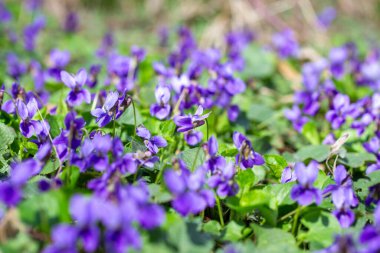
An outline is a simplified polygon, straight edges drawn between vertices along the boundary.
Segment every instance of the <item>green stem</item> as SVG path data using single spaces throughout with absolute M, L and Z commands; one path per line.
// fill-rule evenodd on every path
M 215 194 L 216 202 L 218 210 L 219 217 L 221 226 L 224 227 L 224 221 L 223 216 L 222 209 L 219 198 L 215 192 Z
M 206 141 L 210 140 L 209 139 L 209 128 L 208 121 L 209 120 L 205 119 L 206 125 Z
M 289 217 L 293 215 L 297 212 L 298 209 L 296 207 L 296 209 L 286 214 L 279 219 L 279 221 L 282 221 Z M 300 210 L 302 210 L 305 208 L 301 207 Z
M 292 229 L 292 233 L 295 237 L 297 235 L 298 221 L 301 209 L 301 207 L 297 207 L 296 212 L 294 218 Z
M 201 148 L 202 147 L 199 147 L 196 153 L 192 166 L 191 171 L 194 171 L 196 164 L 197 159 L 199 154 L 199 152 Z
M 158 184 L 160 181 L 162 177 L 165 165 L 165 162 L 163 161 L 158 174 L 155 181 L 155 184 Z
M 134 138 L 136 135 L 137 127 L 136 114 L 136 113 L 134 101 L 132 98 L 131 102 L 132 101 L 133 112 L 134 118 L 134 129 L 135 127 L 134 131 L 135 129 L 134 134 Z
M 139 166 L 138 165 L 136 172 L 135 171 L 133 182 L 136 182 L 139 170 Z
M 116 125 L 115 115 L 114 117 L 113 115 L 113 137 L 115 137 Z

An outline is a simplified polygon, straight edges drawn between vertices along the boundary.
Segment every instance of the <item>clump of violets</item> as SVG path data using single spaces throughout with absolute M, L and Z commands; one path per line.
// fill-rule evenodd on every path
M 205 152 L 206 156 L 206 160 L 204 164 L 204 165 L 208 171 L 212 172 L 218 168 L 222 168 L 225 164 L 225 158 L 217 154 L 218 152 L 218 144 L 217 140 L 215 136 L 211 136 L 207 142 L 203 144 L 203 148 Z
M 204 210 L 207 207 L 213 207 L 215 203 L 214 193 L 210 190 L 205 188 L 205 176 L 206 174 L 202 167 L 199 168 L 193 172 L 188 169 L 182 161 L 178 161 L 179 165 L 179 169 L 175 170 L 173 169 L 169 169 L 165 171 L 164 176 L 165 183 L 167 187 L 172 194 L 173 195 L 172 206 L 179 213 L 184 216 L 191 214 L 197 214 Z
M 111 201 L 95 195 L 90 197 L 82 195 L 75 195 L 70 202 L 70 213 L 74 222 L 73 224 L 60 224 L 53 229 L 52 236 L 52 244 L 45 248 L 43 253 L 69 252 L 76 252 L 77 245 L 82 245 L 84 252 L 93 252 L 100 247 L 104 247 L 109 252 L 121 253 L 133 249 L 137 250 L 142 248 L 142 241 L 139 233 L 133 224 L 137 224 L 144 229 L 152 229 L 161 225 L 165 218 L 164 210 L 158 205 L 149 202 L 149 192 L 146 184 L 140 182 L 137 186 L 127 185 L 121 187 L 115 200 Z
M 41 172 L 43 167 L 46 163 L 50 157 L 51 153 L 51 146 L 49 143 L 45 143 L 39 150 L 36 154 L 36 158 L 29 158 L 22 161 L 13 163 L 11 166 L 10 175 L 8 179 L 0 182 L 0 201 L 8 207 L 15 207 L 22 199 L 22 191 L 28 180 L 37 175 Z
M 67 96 L 66 100 L 67 104 L 71 107 L 78 106 L 85 102 L 88 104 L 91 102 L 91 95 L 89 91 L 83 87 L 85 85 L 87 78 L 87 73 L 85 69 L 82 69 L 78 71 L 76 75 L 72 75 L 65 71 L 61 71 L 61 79 L 64 84 L 71 89 L 71 90 Z
M 45 24 L 45 18 L 42 16 L 40 16 L 36 18 L 35 19 L 31 24 L 26 26 L 24 29 L 23 37 L 25 50 L 29 51 L 33 51 L 35 48 L 36 40 L 38 35 L 43 28 L 44 30 Z
M 69 63 L 71 59 L 71 56 L 69 52 L 64 50 L 63 51 L 56 49 L 54 49 L 50 52 L 47 64 L 48 66 L 47 72 L 47 76 L 53 78 L 58 81 L 61 81 L 61 73 Z
M 75 155 L 75 150 L 81 146 L 83 135 L 83 130 L 86 124 L 86 123 L 82 117 L 77 117 L 76 113 L 73 111 L 67 114 L 64 120 L 65 128 L 66 129 L 62 129 L 60 134 L 53 139 L 53 143 L 56 149 L 59 159 L 63 161 L 67 159 L 71 159 L 71 157 Z
M 300 205 L 305 206 L 309 205 L 314 202 L 318 205 L 322 202 L 322 195 L 321 191 L 313 186 L 314 183 L 318 176 L 319 169 L 318 168 L 318 163 L 315 161 L 311 161 L 307 166 L 304 164 L 299 162 L 295 164 L 294 169 L 295 167 L 295 174 L 297 178 L 298 184 L 294 186 L 291 191 L 291 198 L 299 203 Z
M 379 252 L 380 248 L 380 244 L 378 243 L 380 238 L 380 207 L 378 204 L 377 206 L 374 213 L 374 224 L 372 225 L 367 225 L 362 231 L 359 238 L 360 243 L 363 245 L 363 252 L 373 253 L 378 252 Z
M 236 173 L 236 168 L 234 163 L 230 162 L 224 162 L 224 164 L 216 169 L 208 180 L 208 185 L 212 188 L 216 189 L 216 192 L 219 196 L 223 198 L 227 196 L 232 196 L 236 194 L 238 192 L 239 188 L 237 184 L 234 180 L 234 177 Z
M 293 109 L 285 109 L 284 113 L 286 118 L 292 122 L 293 126 L 296 131 L 301 132 L 304 125 L 309 121 L 307 117 L 303 116 L 301 111 L 298 106 L 295 105 L 291 108 Z
M 333 213 L 337 218 L 343 228 L 349 227 L 355 220 L 355 215 L 351 208 L 358 206 L 358 200 L 352 187 L 352 181 L 345 168 L 343 165 L 338 165 L 334 171 L 334 179 L 336 184 L 333 184 L 326 187 L 323 192 L 323 195 L 329 194 L 331 193 L 332 200 L 336 208 Z
M 317 19 L 318 17 L 318 22 L 319 26 L 325 29 L 329 28 L 334 20 L 335 20 L 337 13 L 336 9 L 332 6 L 329 6 L 325 8 L 319 13 L 318 14 Z
M 354 240 L 353 236 L 349 234 L 344 234 L 342 235 L 337 235 L 336 234 L 335 239 L 333 244 L 327 248 L 319 251 L 316 252 L 318 253 L 339 253 L 343 252 L 348 253 L 357 253 L 358 249 Z
M 272 37 L 272 43 L 279 56 L 282 58 L 297 57 L 299 53 L 299 46 L 295 36 L 295 33 L 290 29 L 286 29 L 276 34 Z
M 331 108 L 326 114 L 326 119 L 330 122 L 333 129 L 337 129 L 346 122 L 346 118 L 350 115 L 350 112 L 352 112 L 352 108 L 350 105 L 350 100 L 348 96 L 342 94 L 338 94 L 334 97 Z
M 246 169 L 251 168 L 255 165 L 261 165 L 265 163 L 264 159 L 259 153 L 255 152 L 252 146 L 252 143 L 242 134 L 238 132 L 234 132 L 233 136 L 233 140 L 234 144 L 238 150 L 239 152 L 236 156 L 235 158 L 237 166 L 239 166 L 243 169 Z

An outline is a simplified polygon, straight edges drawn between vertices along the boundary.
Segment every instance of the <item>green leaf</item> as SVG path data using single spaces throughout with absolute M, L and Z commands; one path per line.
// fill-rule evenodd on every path
M 266 50 L 262 47 L 257 45 L 252 45 L 247 47 L 243 52 L 243 56 L 245 60 L 246 66 L 242 74 L 245 78 L 255 77 L 258 78 L 263 78 L 270 77 L 274 73 L 276 66 L 276 58 L 273 52 Z
M 345 157 L 343 158 L 339 158 L 339 161 L 345 165 L 349 167 L 356 168 L 363 166 L 366 162 L 376 162 L 376 157 L 372 154 L 362 152 L 364 153 L 346 153 Z
M 35 253 L 39 252 L 37 242 L 33 240 L 24 232 L 19 232 L 15 237 L 0 244 L 0 251 L 3 253 L 16 253 L 14 252 L 21 253 Z
M 0 123 L 0 150 L 1 150 L 5 149 L 8 145 L 12 144 L 16 136 L 14 129 L 2 123 Z
M 320 138 L 318 130 L 316 124 L 313 122 L 309 122 L 305 124 L 302 129 L 302 133 L 304 136 L 311 144 L 316 145 L 320 144 Z
M 240 201 L 240 205 L 243 207 L 254 207 L 265 206 L 270 207 L 274 209 L 276 208 L 276 204 L 275 204 L 273 196 L 269 193 L 263 190 L 252 190 L 248 192 L 247 192 L 241 197 Z
M 375 171 L 371 173 L 368 176 L 369 180 L 370 178 L 370 183 L 366 183 L 368 187 L 369 186 L 372 186 L 376 184 L 380 183 L 380 171 Z
M 189 169 L 195 169 L 202 164 L 203 164 L 205 157 L 205 155 L 201 147 L 195 147 L 197 148 L 193 148 L 185 150 L 178 155 L 180 159 L 182 159 L 185 163 Z
M 47 226 L 49 229 L 53 223 L 54 224 L 60 221 L 70 221 L 70 216 L 68 210 L 68 196 L 66 196 L 62 190 L 53 190 L 46 193 L 41 194 L 41 193 L 31 196 L 19 205 L 20 217 L 25 223 L 36 226 Z
M 167 241 L 176 248 L 176 252 L 187 253 L 210 252 L 214 245 L 210 235 L 205 233 L 201 231 L 201 220 L 197 219 L 190 221 L 186 221 L 180 217 L 176 214 L 168 214 L 167 221 L 165 225 L 168 235 Z
M 56 117 L 55 117 L 51 115 L 47 115 L 45 119 L 47 120 L 50 126 L 50 133 L 52 137 L 53 138 L 54 138 L 60 134 L 62 126 L 60 126 L 59 122 Z M 43 127 L 45 126 L 42 123 Z
M 59 161 L 56 159 L 49 159 L 40 173 L 40 174 L 44 175 L 49 174 L 55 171 L 59 168 Z
M 165 121 L 160 124 L 160 129 L 161 133 L 165 138 L 165 136 L 169 136 L 172 137 L 175 132 L 176 126 L 174 122 L 175 121 L 170 120 L 166 120 L 168 121 Z
M 273 226 L 276 225 L 278 213 L 276 200 L 273 195 L 265 191 L 260 189 L 261 190 L 254 190 L 244 193 L 239 202 L 239 206 L 245 209 L 250 208 L 253 210 L 257 210 L 260 215 L 265 218 L 265 222 Z
M 223 230 L 223 235 L 221 239 L 225 241 L 236 241 L 240 240 L 243 236 L 243 232 L 244 226 L 239 224 L 234 221 L 230 221 L 227 225 Z
M 133 107 L 131 104 L 124 112 L 117 121 L 118 123 L 128 125 L 134 125 L 134 118 Z M 135 108 L 136 112 L 136 124 L 139 125 L 143 123 L 141 114 L 138 109 L 139 108 Z
M 237 182 L 241 188 L 248 187 L 249 187 L 253 184 L 255 179 L 255 175 L 252 170 L 253 169 L 246 169 L 248 170 L 243 170 L 238 173 L 235 178 Z
M 261 104 L 252 104 L 247 112 L 247 117 L 248 119 L 256 121 L 261 122 L 265 121 L 269 119 L 274 115 L 274 111 L 269 107 L 265 105 Z
M 339 234 L 341 230 L 340 224 L 339 223 L 335 216 L 330 213 L 326 212 L 322 212 L 321 210 L 317 209 L 303 215 L 301 222 L 308 230 L 308 231 L 299 235 L 299 240 L 310 242 L 310 246 L 312 250 L 322 249 L 328 246 L 332 243 L 334 239 L 334 235 Z
M 221 155 L 225 157 L 235 157 L 238 153 L 239 151 L 235 148 L 230 148 L 226 149 L 225 148 L 222 152 L 221 150 Z
M 250 225 L 253 229 L 256 237 L 256 246 L 257 252 L 264 253 L 273 253 L 277 252 L 286 253 L 293 253 L 300 252 L 296 244 L 294 237 L 289 233 L 277 228 L 265 228 L 254 224 Z
M 295 159 L 299 161 L 304 161 L 308 159 L 312 159 L 317 161 L 320 162 L 326 160 L 330 152 L 330 147 L 327 145 L 314 145 L 312 146 L 307 146 L 300 149 L 295 155 Z
M 203 231 L 216 236 L 219 236 L 222 229 L 220 223 L 214 220 L 211 220 L 203 224 Z
M 264 155 L 264 157 L 266 164 L 270 169 L 275 177 L 277 178 L 281 178 L 282 173 L 284 169 L 284 168 L 288 166 L 287 161 L 282 156 L 278 155 Z
M 275 197 L 278 206 L 283 205 L 289 205 L 294 203 L 295 202 L 291 199 L 290 194 L 291 190 L 295 183 L 296 182 L 289 182 L 291 183 L 281 184 L 272 184 L 265 186 L 263 190 L 270 193 Z
M 159 203 L 163 203 L 167 202 L 171 200 L 171 195 L 166 191 L 165 191 L 164 187 L 161 186 L 163 185 L 154 184 L 150 184 L 148 185 L 149 189 L 149 194 L 150 192 L 151 197 L 154 201 L 155 202 Z

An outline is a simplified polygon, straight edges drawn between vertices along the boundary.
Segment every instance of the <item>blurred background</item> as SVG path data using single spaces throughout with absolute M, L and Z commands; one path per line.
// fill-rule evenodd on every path
M 287 28 L 293 29 L 297 33 L 297 38 L 301 43 L 322 49 L 351 40 L 365 39 L 366 42 L 375 43 L 378 39 L 378 33 L 380 10 L 380 0 L 359 1 L 355 0 L 179 0 L 53 0 L 5 0 L 5 3 L 12 6 L 14 12 L 18 13 L 18 18 L 22 20 L 25 6 L 41 5 L 43 11 L 51 16 L 50 22 L 58 22 L 60 26 L 73 26 L 69 30 L 83 33 L 88 39 L 97 38 L 107 32 L 114 32 L 116 38 L 120 38 L 124 43 L 142 44 L 146 46 L 156 43 L 152 36 L 176 29 L 179 25 L 185 25 L 191 28 L 199 40 L 201 46 L 208 46 L 223 47 L 224 36 L 228 31 L 244 29 L 254 31 L 257 40 L 266 42 L 270 40 L 272 34 Z

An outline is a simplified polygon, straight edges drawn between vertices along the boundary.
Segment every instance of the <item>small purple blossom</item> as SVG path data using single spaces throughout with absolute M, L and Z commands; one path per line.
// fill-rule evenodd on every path
M 317 178 L 319 170 L 318 167 L 318 163 L 315 161 L 311 161 L 307 167 L 305 164 L 299 162 L 295 164 L 295 174 L 297 178 L 298 184 L 294 186 L 291 191 L 291 198 L 299 203 L 300 205 L 305 206 L 309 205 L 314 202 L 318 205 L 322 202 L 322 196 L 321 191 L 312 186 Z
M 34 134 L 36 134 L 42 131 L 42 127 L 41 123 L 35 120 L 33 120 L 33 118 L 36 113 L 38 109 L 38 107 L 37 103 L 35 99 L 32 99 L 25 105 L 24 101 L 18 100 L 17 105 L 17 111 L 21 119 L 20 126 L 20 130 L 23 135 L 28 138 L 29 138 Z
M 66 99 L 67 104 L 72 107 L 81 105 L 84 101 L 85 102 L 89 104 L 91 101 L 91 95 L 89 91 L 82 87 L 84 86 L 87 79 L 87 73 L 85 69 L 82 69 L 78 71 L 76 75 L 72 75 L 65 71 L 61 71 L 61 79 L 64 84 L 71 89 Z
M 304 125 L 309 121 L 307 117 L 303 116 L 301 111 L 297 105 L 294 105 L 292 109 L 285 109 L 284 112 L 285 117 L 292 122 L 293 126 L 296 131 L 301 132 Z
M 152 138 L 150 131 L 143 126 L 141 125 L 137 128 L 136 133 L 139 137 L 140 137 L 144 139 L 144 143 L 148 150 L 153 154 L 157 154 L 159 150 L 159 148 L 162 148 L 167 146 L 167 142 L 163 137 L 159 136 L 153 136 Z
M 171 107 L 169 103 L 170 97 L 170 91 L 168 87 L 164 86 L 157 86 L 155 91 L 156 103 L 151 105 L 150 110 L 151 115 L 161 120 L 165 119 L 169 116 L 171 111 Z
M 205 120 L 209 115 L 212 112 L 207 113 L 203 115 L 203 107 L 200 105 L 196 111 L 194 115 L 176 116 L 174 118 L 174 122 L 177 126 L 178 127 L 177 131 L 180 132 L 186 132 L 200 126 L 205 124 Z
M 215 205 L 215 200 L 212 192 L 209 190 L 203 188 L 205 183 L 205 173 L 202 168 L 197 169 L 196 171 L 192 173 L 186 168 L 182 168 L 181 170 L 177 171 L 170 169 L 165 172 L 164 176 L 165 182 L 169 190 L 174 196 L 172 203 L 173 208 L 182 215 L 185 216 L 189 214 L 196 214 L 202 211 L 207 207 L 211 207 Z
M 236 164 L 242 168 L 243 169 L 251 168 L 255 165 L 261 165 L 265 163 L 264 158 L 258 153 L 254 151 L 251 142 L 242 134 L 238 132 L 234 132 L 233 137 L 233 141 L 235 145 L 239 152 L 236 156 L 235 161 L 236 159 Z
M 332 103 L 331 108 L 326 114 L 326 119 L 330 122 L 333 129 L 337 129 L 345 123 L 347 117 L 352 110 L 352 108 L 350 105 L 350 100 L 348 96 L 346 95 L 341 94 L 337 94 L 333 99 Z
M 299 46 L 294 33 L 291 29 L 285 29 L 285 30 L 276 34 L 272 37 L 272 43 L 275 49 L 281 58 L 296 57 L 298 56 L 299 50 Z
M 280 180 L 282 184 L 290 182 L 296 181 L 297 179 L 295 171 L 291 166 L 286 166 L 288 167 L 285 167 L 282 173 L 281 180 Z
M 117 111 L 117 104 L 119 97 L 119 93 L 116 91 L 112 92 L 110 92 L 107 96 L 103 106 L 101 107 L 103 108 L 97 108 L 91 111 L 91 113 L 95 118 L 96 116 L 96 122 L 98 123 L 99 127 L 103 127 L 105 126 L 114 119 L 115 119 Z
M 213 171 L 213 175 L 208 179 L 208 184 L 211 188 L 215 188 L 218 195 L 219 196 L 223 198 L 227 196 L 232 196 L 236 194 L 238 192 L 239 188 L 237 184 L 234 180 L 235 172 L 236 174 L 236 169 L 234 164 L 230 162 L 228 163 L 225 162 L 223 166 L 219 169 Z

